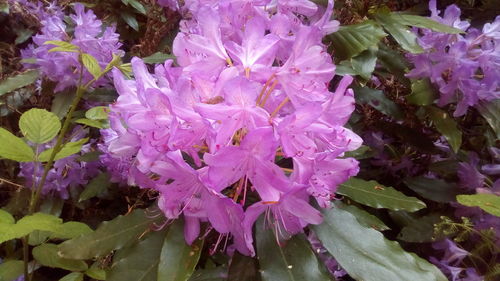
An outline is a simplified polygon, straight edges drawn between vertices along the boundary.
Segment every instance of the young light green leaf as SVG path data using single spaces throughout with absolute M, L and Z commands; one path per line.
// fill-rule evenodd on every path
M 85 188 L 82 193 L 81 193 L 78 201 L 81 202 L 102 194 L 110 185 L 111 184 L 109 174 L 107 173 L 100 173 L 97 177 L 93 178 Z
M 362 23 L 353 25 L 341 26 L 338 31 L 328 36 L 335 52 L 335 57 L 341 60 L 348 59 L 355 56 L 368 49 L 369 47 L 377 45 L 380 40 L 387 35 L 375 22 L 367 20 Z
M 369 227 L 364 226 L 358 222 L 356 218 L 350 213 L 344 210 L 337 208 L 323 209 L 324 221 L 321 225 L 312 225 L 311 227 L 327 250 L 337 260 L 340 265 L 350 276 L 356 280 L 372 281 L 387 280 L 416 281 L 414 280 L 437 281 L 446 281 L 447 279 L 440 270 L 428 262 L 414 254 L 404 251 L 397 242 L 392 241 L 385 239 L 381 233 Z
M 158 281 L 158 267 L 162 245 L 165 239 L 165 230 L 147 234 L 143 240 L 127 248 L 124 248 L 116 252 L 112 266 L 107 277 L 107 281 Z
M 75 142 L 71 142 L 65 143 L 55 157 L 54 160 L 58 160 L 72 155 L 80 152 L 83 145 L 84 144 L 88 141 L 88 138 L 84 138 Z M 53 148 L 51 148 L 44 151 L 39 155 L 38 160 L 44 162 L 48 161 L 51 154 L 52 154 Z
M 65 269 L 71 271 L 83 271 L 88 269 L 88 264 L 84 261 L 67 259 L 63 258 L 58 255 L 58 245 L 49 243 L 48 243 L 35 247 L 32 251 L 33 256 L 37 261 L 37 262 L 45 266 L 56 268 L 60 268 Z
M 43 109 L 34 108 L 27 111 L 22 114 L 19 120 L 19 127 L 23 135 L 29 140 L 34 143 L 42 144 L 50 141 L 57 135 L 61 128 L 61 123 L 59 119 L 55 114 Z
M 405 97 L 408 102 L 415 105 L 425 106 L 433 103 L 436 97 L 436 92 L 429 79 L 423 79 L 419 80 L 412 81 L 411 86 L 412 93 Z
M 101 129 L 105 128 L 105 123 L 99 120 L 92 120 L 85 118 L 81 118 L 74 121 L 76 123 L 96 128 Z
M 94 120 L 107 120 L 108 118 L 109 107 L 105 106 L 96 106 L 86 111 L 85 116 L 87 119 Z
M 445 25 L 440 23 L 427 17 L 425 17 L 414 15 L 406 14 L 394 12 L 389 15 L 392 20 L 400 24 L 404 25 L 430 29 L 437 32 L 454 34 L 463 33 L 465 32 L 461 30 L 447 25 Z
M 73 259 L 88 259 L 109 254 L 111 251 L 120 249 L 137 241 L 140 236 L 147 231 L 154 222 L 160 220 L 161 217 L 152 218 L 147 216 L 143 209 L 137 209 L 127 215 L 123 216 L 119 216 L 109 222 L 104 222 L 93 232 L 67 241 L 59 245 L 59 252 L 62 257 Z
M 430 119 L 433 121 L 436 128 L 446 139 L 452 148 L 456 154 L 460 148 L 462 141 L 462 132 L 458 129 L 457 124 L 454 119 L 449 116 L 445 111 L 433 106 L 425 107 Z
M 458 195 L 456 199 L 460 204 L 471 207 L 478 207 L 487 212 L 495 216 L 500 217 L 500 196 L 493 194 L 474 194 L 472 195 Z
M 48 51 L 49 53 L 54 52 L 69 52 L 78 53 L 79 51 L 75 49 L 71 48 L 59 47 L 55 47 L 53 48 Z
M 0 209 L 0 223 L 13 224 L 15 223 L 15 220 L 13 216 L 8 212 L 4 210 Z
M 51 231 L 55 229 L 61 225 L 62 221 L 60 218 L 50 215 L 42 213 L 35 213 L 35 214 L 21 218 L 16 224 L 0 222 L 0 243 L 25 236 L 36 230 L 47 231 Z
M 182 221 L 176 220 L 169 228 L 162 247 L 160 257 L 160 261 L 158 265 L 158 281 L 184 281 L 189 279 L 193 272 L 198 262 L 203 246 L 203 240 L 198 239 L 190 246 L 186 244 L 184 236 L 184 227 Z
M 91 55 L 86 53 L 82 53 L 81 55 L 81 59 L 83 64 L 90 74 L 92 74 L 95 80 L 96 79 L 97 80 L 101 75 L 102 74 L 102 70 L 97 60 Z
M 44 41 L 44 45 L 54 45 L 60 47 L 62 47 L 68 49 L 78 49 L 79 47 L 71 43 L 64 41 L 54 40 Z
M 276 280 L 285 281 L 299 281 L 303 280 L 312 281 L 322 281 L 330 279 L 323 266 L 318 260 L 308 242 L 302 234 L 295 235 L 290 240 L 286 241 L 284 246 L 278 245 L 275 234 L 272 229 L 265 229 L 262 218 L 256 222 L 257 229 L 256 232 L 257 256 L 258 255 L 261 276 L 263 281 L 272 281 Z
M 356 178 L 352 178 L 340 185 L 336 193 L 346 196 L 359 203 L 374 208 L 384 208 L 392 210 L 404 210 L 412 212 L 426 207 L 425 203 L 414 197 L 409 197 L 391 187 L 384 186 L 374 180 L 368 181 Z
M 115 54 L 112 54 L 112 59 L 107 65 L 104 70 L 104 72 L 106 72 L 110 71 L 113 67 L 118 66 L 121 64 L 121 57 Z
M 69 274 L 58 280 L 61 281 L 83 281 L 84 275 L 82 273 L 78 272 L 73 272 Z
M 12 281 L 16 280 L 23 274 L 24 270 L 24 265 L 23 261 L 17 260 L 4 260 L 0 265 L 0 280 L 3 281 Z
M 39 76 L 39 72 L 36 70 L 28 70 L 28 71 L 12 76 L 0 81 L 0 96 L 13 91 L 20 88 L 27 86 L 33 83 L 37 80 Z
M 0 127 L 0 157 L 12 160 L 19 162 L 29 162 L 34 161 L 35 156 L 32 148 L 24 142 L 21 138 L 17 137 L 8 131 Z

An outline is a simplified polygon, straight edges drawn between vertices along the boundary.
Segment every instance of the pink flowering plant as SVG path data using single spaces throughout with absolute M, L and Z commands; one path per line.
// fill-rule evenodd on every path
M 50 1 L 10 0 L 0 5 L 0 21 L 4 21 L 6 65 L 0 72 L 0 142 L 0 280 L 193 280 L 496 280 L 499 276 L 499 161 L 498 136 L 500 16 L 480 20 L 472 28 L 457 5 L 446 6 L 431 0 L 428 14 L 417 15 L 403 10 L 411 8 L 407 1 L 382 4 L 323 1 L 295 0 L 198 0 Z

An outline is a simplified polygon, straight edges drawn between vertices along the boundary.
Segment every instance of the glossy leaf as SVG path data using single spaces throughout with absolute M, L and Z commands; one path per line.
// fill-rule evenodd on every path
M 480 113 L 485 119 L 489 124 L 495 133 L 497 138 L 500 139 L 500 101 L 499 99 L 487 102 L 480 102 L 477 107 Z
M 443 180 L 439 179 L 432 179 L 421 176 L 419 177 L 409 178 L 404 180 L 404 183 L 411 189 L 423 197 L 430 200 L 443 203 L 447 203 L 455 201 L 455 198 L 460 192 L 455 184 L 448 183 Z
M 351 59 L 352 69 L 365 80 L 369 80 L 371 77 L 376 65 L 378 48 L 377 46 L 371 46 L 366 50 Z
M 306 238 L 302 234 L 296 235 L 284 242 L 284 245 L 280 246 L 276 240 L 276 236 L 271 229 L 264 229 L 264 224 L 262 219 L 256 222 L 257 229 L 256 233 L 257 255 L 259 259 L 261 278 L 265 281 L 273 281 L 277 280 L 284 281 L 299 281 L 306 280 L 311 281 L 322 280 L 331 280 L 330 276 L 326 272 L 322 265 L 318 260 Z
M 165 231 L 149 233 L 144 240 L 130 247 L 118 251 L 115 256 L 115 260 L 107 277 L 107 281 L 157 281 L 158 262 L 159 263 L 162 244 L 165 238 Z
M 123 3 L 127 5 L 129 5 L 133 7 L 140 13 L 145 15 L 146 13 L 146 11 L 144 7 L 141 3 L 136 0 L 122 0 Z
M 364 210 L 353 205 L 348 205 L 339 201 L 334 203 L 336 207 L 346 211 L 354 215 L 359 223 L 364 226 L 373 228 L 373 229 L 381 231 L 391 229 L 386 225 L 377 217 L 371 214 Z
M 24 273 L 24 265 L 23 261 L 17 260 L 4 260 L 0 265 L 0 280 L 3 281 L 14 281 Z
M 427 79 L 418 80 L 412 81 L 411 86 L 411 90 L 412 90 L 411 94 L 405 97 L 408 102 L 415 105 L 425 106 L 433 103 L 436 97 L 436 92 L 430 81 Z
M 341 26 L 338 31 L 328 36 L 331 42 L 336 58 L 340 60 L 348 59 L 355 56 L 368 49 L 369 47 L 377 45 L 380 40 L 387 35 L 374 21 L 365 21 L 361 23 L 353 25 Z
M 394 12 L 389 14 L 390 18 L 396 22 L 404 25 L 430 29 L 437 32 L 455 34 L 464 33 L 462 30 L 440 23 L 427 17 L 413 15 Z
M 411 53 L 423 53 L 423 48 L 417 44 L 416 35 L 406 26 L 397 21 L 389 15 L 391 13 L 382 12 L 378 12 L 375 16 L 376 21 L 381 24 L 384 28 L 399 44 L 402 48 Z
M 93 230 L 87 225 L 83 223 L 74 221 L 72 221 L 64 223 L 53 230 L 51 236 L 50 234 L 50 238 L 55 239 L 70 239 L 78 237 L 82 235 L 88 234 L 93 232 Z
M 65 269 L 71 271 L 85 271 L 88 267 L 85 261 L 68 259 L 63 258 L 58 255 L 58 245 L 54 244 L 47 243 L 33 248 L 32 253 L 37 262 L 45 266 L 56 268 L 60 268 Z
M 119 216 L 112 220 L 107 222 L 103 222 L 94 232 L 66 241 L 59 246 L 60 255 L 67 258 L 74 259 L 90 259 L 96 257 L 107 255 L 114 250 L 120 249 L 135 242 L 159 218 L 149 218 L 142 209 L 136 209 L 129 214 L 124 216 Z
M 20 162 L 29 162 L 33 161 L 35 156 L 32 148 L 25 143 L 22 139 L 14 135 L 8 131 L 0 127 L 0 157 Z
M 395 76 L 401 82 L 406 86 L 410 86 L 409 79 L 404 75 L 408 67 L 409 69 L 409 64 L 405 58 L 401 53 L 394 50 L 390 48 L 383 44 L 379 44 L 378 53 L 377 52 L 378 62 L 381 67 L 391 74 Z
M 58 93 L 54 98 L 52 102 L 51 111 L 53 113 L 61 119 L 63 119 L 66 115 L 70 107 L 75 96 L 75 92 L 73 91 L 63 91 L 62 93 Z
M 88 140 L 88 138 L 84 138 L 79 140 L 75 142 L 71 142 L 65 143 L 55 157 L 54 160 L 58 160 L 64 158 L 80 152 L 82 148 L 83 144 L 85 144 Z M 39 155 L 38 160 L 44 162 L 48 161 L 53 150 L 53 148 L 51 148 L 44 151 Z
M 500 218 L 500 196 L 493 194 L 474 194 L 472 195 L 458 195 L 457 200 L 460 204 L 471 207 L 478 207 L 487 212 Z
M 223 266 L 213 268 L 196 270 L 192 275 L 188 281 L 227 281 L 228 275 L 228 270 L 227 268 Z
M 433 106 L 431 107 L 426 107 L 426 110 L 430 118 L 433 122 L 436 128 L 446 139 L 452 148 L 455 153 L 459 151 L 462 141 L 462 133 L 459 129 L 455 120 L 448 115 L 445 111 Z
M 33 83 L 37 80 L 39 76 L 39 72 L 36 70 L 28 70 L 28 71 L 21 73 L 11 77 L 9 77 L 0 81 L 0 96 L 13 91 L 20 88 L 27 86 Z
M 414 220 L 413 222 L 406 226 L 402 228 L 401 232 L 398 234 L 397 238 L 403 241 L 417 243 L 428 243 L 434 241 L 434 225 L 442 220 L 440 215 L 435 214 L 431 214 Z
M 83 64 L 87 70 L 96 80 L 101 76 L 102 72 L 102 70 L 97 60 L 91 55 L 86 53 L 82 53 L 81 55 L 81 59 Z
M 227 281 L 257 281 L 261 280 L 259 271 L 258 270 L 258 261 L 254 258 L 246 256 L 236 252 L 231 259 L 229 266 L 228 275 Z
M 133 14 L 127 12 L 123 12 L 120 14 L 122 18 L 130 27 L 136 31 L 139 31 L 139 24 L 137 20 Z
M 396 119 L 400 119 L 403 117 L 403 113 L 397 104 L 392 101 L 393 100 L 388 99 L 382 91 L 373 89 L 368 87 L 354 87 L 355 99 L 358 104 L 365 104 L 369 105 L 388 116 L 392 117 Z
M 169 228 L 161 249 L 160 261 L 158 267 L 158 281 L 187 281 L 194 271 L 199 259 L 203 245 L 203 240 L 196 239 L 191 246 L 186 244 L 184 236 L 184 227 L 182 221 L 176 220 Z
M 109 174 L 105 173 L 101 173 L 98 175 L 89 182 L 83 191 L 80 195 L 78 201 L 81 202 L 99 195 L 106 191 L 107 189 L 111 184 Z
M 23 135 L 29 140 L 34 143 L 42 144 L 51 141 L 55 137 L 56 137 L 61 128 L 61 123 L 59 119 L 55 114 L 43 109 L 34 108 L 27 111 L 22 114 L 19 120 L 19 127 Z
M 334 257 L 341 266 L 350 276 L 356 280 L 372 281 L 387 280 L 416 281 L 414 280 L 437 281 L 446 281 L 447 279 L 440 270 L 433 265 L 414 254 L 404 251 L 397 242 L 392 241 L 385 239 L 381 233 L 369 227 L 364 226 L 358 222 L 352 214 L 339 208 L 323 209 L 324 221 L 321 225 L 313 225 L 312 228 L 322 242 L 325 247 Z
M 407 196 L 391 187 L 384 186 L 374 180 L 368 181 L 356 178 L 352 178 L 340 185 L 337 191 L 338 194 L 344 195 L 361 204 L 375 208 L 384 208 L 392 210 L 397 210 L 416 211 L 426 207 L 425 203 L 414 197 Z
M 61 281 L 83 281 L 84 275 L 82 273 L 78 272 L 73 272 L 69 274 L 58 280 Z
M 106 280 L 106 278 L 107 274 L 105 270 L 98 267 L 98 262 L 93 263 L 91 266 L 88 270 L 85 271 L 85 275 L 97 280 Z

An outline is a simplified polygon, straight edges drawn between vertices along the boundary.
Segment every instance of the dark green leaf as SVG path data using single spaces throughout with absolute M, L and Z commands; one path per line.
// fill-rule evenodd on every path
M 430 164 L 429 167 L 429 171 L 436 173 L 443 176 L 448 176 L 455 175 L 457 171 L 458 165 L 458 160 L 448 159 L 446 160 L 438 161 Z
M 427 178 L 423 176 L 418 177 L 410 178 L 404 180 L 404 183 L 411 189 L 423 197 L 430 200 L 443 203 L 447 203 L 455 201 L 455 198 L 460 192 L 455 184 L 451 184 L 444 181 L 445 180 Z
M 373 89 L 366 87 L 354 87 L 355 98 L 357 103 L 362 104 L 367 104 L 373 107 L 379 111 L 387 115 L 396 119 L 403 119 L 403 113 L 397 104 L 392 101 L 386 97 L 382 91 Z
M 27 111 L 22 114 L 19 120 L 19 127 L 23 135 L 29 140 L 34 143 L 42 144 L 50 141 L 57 135 L 61 128 L 61 123 L 59 119 L 55 114 L 43 109 L 34 108 Z
M 223 266 L 207 269 L 200 269 L 195 271 L 192 275 L 188 281 L 227 281 L 228 274 L 228 270 L 227 268 Z
M 296 235 L 287 241 L 284 246 L 277 245 L 276 236 L 271 229 L 264 229 L 264 224 L 262 218 L 256 222 L 256 235 L 257 253 L 259 261 L 262 280 L 267 281 L 273 281 L 277 280 L 284 281 L 300 281 L 305 280 L 309 281 L 322 280 L 331 280 L 330 276 L 326 273 L 322 265 L 318 260 L 309 243 L 302 234 Z
M 54 159 L 54 160 L 58 160 L 69 156 L 80 152 L 83 145 L 84 144 L 88 141 L 88 138 L 84 138 L 75 142 L 69 142 L 64 144 L 61 149 L 56 155 Z M 51 148 L 44 151 L 39 155 L 38 160 L 44 162 L 48 161 L 51 154 L 53 150 L 53 148 Z
M 20 277 L 23 274 L 24 270 L 24 265 L 23 261 L 17 260 L 4 260 L 0 265 L 0 280 L 3 281 L 13 281 Z
M 63 119 L 66 115 L 68 111 L 75 96 L 75 92 L 71 91 L 65 91 L 57 94 L 53 100 L 51 108 L 51 112 L 53 113 L 61 119 Z
M 184 236 L 184 229 L 182 221 L 176 220 L 170 227 L 163 243 L 160 258 L 160 262 L 158 266 L 158 281 L 184 281 L 189 279 L 193 272 L 198 262 L 203 245 L 203 240 L 195 240 L 191 246 L 186 244 Z
M 356 178 L 352 178 L 340 185 L 337 193 L 344 195 L 361 204 L 376 208 L 386 208 L 392 210 L 397 210 L 416 211 L 426 207 L 425 203 L 414 197 L 409 197 L 391 187 L 384 186 L 374 180 L 368 181 Z
M 377 60 L 377 54 L 378 48 L 376 45 L 370 47 L 366 50 L 351 59 L 352 69 L 359 75 L 366 80 L 369 80 L 375 68 Z
M 99 156 L 103 153 L 99 151 L 92 151 L 87 153 L 86 153 L 79 157 L 78 160 L 84 162 L 91 162 L 99 160 Z
M 139 31 L 139 24 L 137 21 L 137 20 L 133 14 L 127 12 L 123 12 L 120 14 L 123 20 L 132 28 L 136 31 Z
M 146 63 L 151 64 L 164 63 L 166 60 L 171 59 L 175 59 L 175 56 L 171 54 L 167 54 L 159 52 L 157 52 L 147 57 L 144 57 L 143 60 Z
M 457 124 L 454 119 L 449 116 L 446 112 L 434 106 L 425 107 L 430 119 L 433 121 L 436 128 L 446 139 L 452 148 L 455 153 L 459 151 L 462 141 L 462 132 L 458 129 Z
M 106 191 L 107 189 L 110 185 L 111 184 L 109 174 L 107 173 L 101 173 L 98 175 L 89 182 L 81 194 L 78 201 L 81 202 L 99 195 Z
M 408 66 L 408 62 L 401 53 L 391 49 L 383 44 L 379 44 L 379 49 L 377 54 L 378 58 L 378 63 L 389 73 L 395 76 L 401 82 L 405 85 L 410 86 L 409 79 L 405 77 L 405 73 Z
M 471 207 L 479 207 L 483 210 L 495 216 L 500 217 L 500 196 L 493 194 L 474 194 L 472 195 L 458 195 L 457 200 L 460 204 Z
M 328 36 L 331 42 L 336 58 L 341 60 L 348 59 L 359 54 L 370 47 L 376 45 L 387 34 L 379 26 L 372 21 L 366 21 L 362 23 L 353 25 L 341 26 L 338 31 Z
M 413 15 L 394 12 L 390 14 L 390 18 L 394 21 L 400 24 L 409 26 L 413 26 L 423 28 L 430 29 L 437 32 L 454 34 L 465 33 L 461 30 L 456 28 L 450 27 L 452 26 L 442 24 L 427 17 Z
M 500 99 L 497 99 L 492 101 L 486 102 L 480 102 L 478 106 L 479 111 L 489 124 L 493 130 L 496 134 L 497 139 L 500 139 L 500 109 L 499 111 L 500 105 Z
M 85 272 L 86 275 L 94 279 L 99 280 L 106 280 L 106 276 L 107 274 L 105 270 L 100 268 L 99 269 L 98 262 L 95 262 L 95 263 L 91 265 L 91 267 L 87 270 Z
M 227 281 L 257 281 L 261 280 L 260 275 L 258 269 L 258 261 L 251 257 L 245 256 L 237 252 L 236 252 L 231 259 L 229 266 L 229 269 Z
M 16 33 L 17 36 L 15 40 L 15 44 L 18 45 L 23 43 L 27 40 L 32 36 L 34 32 L 32 30 L 24 28 L 19 28 L 21 29 L 15 29 Z
M 136 0 L 122 0 L 123 3 L 127 5 L 131 5 L 133 7 L 140 13 L 145 15 L 146 13 L 146 11 L 144 7 L 141 3 Z
M 440 215 L 435 214 L 431 214 L 417 219 L 410 224 L 404 227 L 399 234 L 397 238 L 406 242 L 421 243 L 434 242 L 434 224 L 441 222 Z
M 373 228 L 376 230 L 382 231 L 385 230 L 389 230 L 390 228 L 386 225 L 377 217 L 369 213 L 368 212 L 353 205 L 348 205 L 339 201 L 338 202 L 334 202 L 335 206 L 348 212 L 355 216 L 357 220 L 360 224 L 364 226 Z
M 436 267 L 412 253 L 406 252 L 402 249 L 398 243 L 385 239 L 381 233 L 369 227 L 364 226 L 359 223 L 353 215 L 346 211 L 337 208 L 323 209 L 324 221 L 321 225 L 313 225 L 312 228 L 322 242 L 325 247 L 334 257 L 342 267 L 350 276 L 356 280 L 373 281 L 388 280 L 415 281 L 417 280 L 428 281 L 434 280 L 439 281 L 445 281 L 448 279 Z
M 412 81 L 411 86 L 412 93 L 405 97 L 408 102 L 415 105 L 425 106 L 433 103 L 436 97 L 436 92 L 430 81 L 427 79 L 423 79 L 417 80 Z
M 125 216 L 119 216 L 112 220 L 107 222 L 103 222 L 94 232 L 67 241 L 59 245 L 60 255 L 66 258 L 75 259 L 90 259 L 94 257 L 108 255 L 111 251 L 119 249 L 136 242 L 139 237 L 150 228 L 150 225 L 160 218 L 149 218 L 142 209 L 137 209 Z
M 74 221 L 70 221 L 63 224 L 59 226 L 53 230 L 51 235 L 50 236 L 51 239 L 72 239 L 80 236 L 83 235 L 92 233 L 93 231 L 89 226 L 83 223 Z
M 119 250 L 115 256 L 115 260 L 107 277 L 107 281 L 157 281 L 157 274 L 162 244 L 165 238 L 165 230 L 148 234 L 144 240 L 130 247 Z
M 0 81 L 0 96 L 13 91 L 20 88 L 27 86 L 33 83 L 37 80 L 39 76 L 39 72 L 36 70 L 29 70 L 27 71 L 5 79 Z
M 81 55 L 81 59 L 83 64 L 87 70 L 96 80 L 101 76 L 102 72 L 102 70 L 97 60 L 91 55 L 86 53 L 82 53 Z
M 364 159 L 371 157 L 372 157 L 373 153 L 369 146 L 363 145 L 357 149 L 353 151 L 349 151 L 344 153 L 344 157 L 352 157 L 359 160 Z
M 61 281 L 83 281 L 84 275 L 82 273 L 78 272 L 73 272 L 69 274 L 58 280 Z
M 47 243 L 36 247 L 32 251 L 32 253 L 37 262 L 45 266 L 56 268 L 60 268 L 65 269 L 71 271 L 85 271 L 88 267 L 84 261 L 67 259 L 63 258 L 58 255 L 58 246 L 55 244 L 51 244 Z
M 374 15 L 377 22 L 379 22 L 390 35 L 399 43 L 402 48 L 411 53 L 422 53 L 423 51 L 422 47 L 418 45 L 416 35 L 406 26 L 400 23 L 392 18 L 389 13 L 384 12 L 380 12 Z

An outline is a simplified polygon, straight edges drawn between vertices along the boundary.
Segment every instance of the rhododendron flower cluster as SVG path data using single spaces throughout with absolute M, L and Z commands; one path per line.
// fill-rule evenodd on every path
M 99 173 L 99 169 L 101 165 L 99 161 L 93 161 L 85 162 L 78 159 L 81 155 L 92 151 L 92 144 L 90 143 L 82 146 L 81 152 L 55 161 L 53 168 L 49 170 L 46 181 L 43 188 L 42 193 L 56 195 L 64 199 L 69 199 L 69 188 L 85 185 Z M 25 162 L 20 164 L 20 169 L 19 176 L 25 178 L 25 187 L 36 187 L 41 179 L 44 169 L 40 162 Z M 74 142 L 84 139 L 88 132 L 80 126 L 76 126 L 68 140 Z M 42 145 L 35 146 L 38 153 L 53 147 L 56 142 L 56 138 L 51 141 Z
M 448 6 L 441 17 L 436 7 L 436 0 L 431 0 L 428 5 L 431 11 L 431 19 L 464 31 L 464 34 L 446 34 L 423 29 L 417 32 L 419 36 L 418 42 L 426 52 L 415 55 L 408 55 L 416 67 L 406 75 L 412 78 L 428 78 L 439 87 L 440 95 L 438 105 L 442 106 L 452 103 L 457 103 L 454 117 L 465 115 L 468 107 L 476 105 L 480 101 L 488 101 L 500 98 L 500 86 L 497 81 L 500 76 L 500 16 L 497 16 L 494 22 L 485 24 L 481 30 L 470 27 L 469 22 L 460 20 L 460 9 L 455 5 Z
M 44 76 L 57 83 L 55 90 L 57 92 L 61 91 L 68 87 L 77 85 L 80 80 L 81 65 L 78 52 L 66 52 L 62 51 L 50 52 L 56 46 L 51 44 L 44 44 L 48 41 L 65 41 L 77 46 L 83 52 L 92 55 L 98 62 L 101 68 L 105 68 L 108 63 L 112 60 L 114 55 L 122 56 L 124 53 L 120 48 L 119 35 L 115 31 L 115 26 L 104 27 L 102 22 L 98 20 L 92 10 L 86 10 L 82 4 L 74 4 L 74 14 L 69 15 L 75 26 L 71 26 L 72 32 L 69 32 L 70 28 L 65 22 L 64 14 L 58 6 L 53 4 L 44 9 L 42 5 L 37 6 L 29 2 L 25 2 L 26 8 L 33 11 L 39 18 L 42 26 L 40 32 L 32 37 L 34 43 L 27 48 L 21 51 L 22 58 L 28 61 L 36 58 L 36 62 L 29 62 L 24 65 L 29 68 L 38 68 Z M 93 76 L 87 71 L 83 69 L 82 83 L 86 83 L 92 80 Z M 106 79 L 102 78 L 92 85 L 99 86 L 108 83 Z
M 335 66 L 321 41 L 323 36 L 336 30 L 338 22 L 329 20 L 334 5 L 330 2 L 325 12 L 321 11 L 312 1 L 295 1 L 186 1 L 184 7 L 193 17 L 182 21 L 180 31 L 174 41 L 173 50 L 178 67 L 170 59 L 163 65 L 157 65 L 153 75 L 139 58 L 132 58 L 134 80 L 127 80 L 117 68 L 112 73 L 119 96 L 109 115 L 111 127 L 106 133 L 109 156 L 120 162 L 114 172 L 122 172 L 130 183 L 160 191 L 158 205 L 168 219 L 185 218 L 185 240 L 191 244 L 200 234 L 201 222 L 209 222 L 212 228 L 220 234 L 218 243 L 226 244 L 231 236 L 234 247 L 243 254 L 254 255 L 252 227 L 259 216 L 264 213 L 268 224 L 272 225 L 278 238 L 286 238 L 301 231 L 307 224 L 319 224 L 323 220 L 320 212 L 311 206 L 310 197 L 314 198 L 320 206 L 327 207 L 338 185 L 359 172 L 356 159 L 344 157 L 344 153 L 359 148 L 362 139 L 344 126 L 354 109 L 353 91 L 348 88 L 353 78 L 347 76 L 343 77 L 332 92 L 330 82 L 335 74 Z

